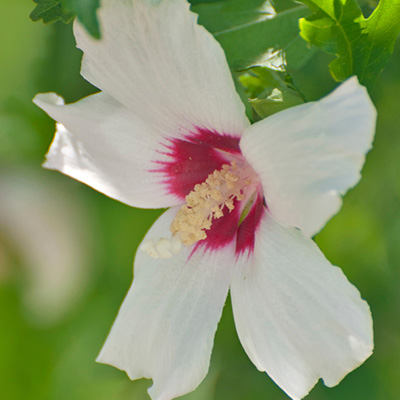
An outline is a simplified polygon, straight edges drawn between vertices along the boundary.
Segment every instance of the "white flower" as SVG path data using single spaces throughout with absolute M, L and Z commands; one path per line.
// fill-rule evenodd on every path
M 79 24 L 74 24 L 77 44 L 84 51 L 82 75 L 102 91 L 73 104 L 63 105 L 62 99 L 54 94 L 39 94 L 34 101 L 58 122 L 56 135 L 48 154 L 45 167 L 58 170 L 118 200 L 135 207 L 170 207 L 150 229 L 135 260 L 135 278 L 98 360 L 126 371 L 131 379 L 152 378 L 154 383 L 149 392 L 154 400 L 172 399 L 195 389 L 207 373 L 215 332 L 229 288 L 231 292 L 236 327 L 243 346 L 257 368 L 266 372 L 293 399 L 303 398 L 321 377 L 327 386 L 333 386 L 371 354 L 373 345 L 371 316 L 368 306 L 340 270 L 329 263 L 311 239 L 340 208 L 342 195 L 360 180 L 360 172 L 373 138 L 376 113 L 365 89 L 353 77 L 323 100 L 291 108 L 252 125 L 246 119 L 243 106 L 237 94 L 221 47 L 205 29 L 198 25 L 185 0 L 128 0 L 118 2 L 104 1 L 99 14 L 103 38 L 99 41 L 92 39 Z

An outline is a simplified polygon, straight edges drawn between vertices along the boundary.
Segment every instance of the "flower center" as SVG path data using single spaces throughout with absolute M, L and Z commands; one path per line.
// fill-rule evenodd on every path
M 181 251 L 182 245 L 191 246 L 199 241 L 207 238 L 207 230 L 211 229 L 213 220 L 221 218 L 224 214 L 229 213 L 244 200 L 249 199 L 253 191 L 248 190 L 249 186 L 254 186 L 254 172 L 249 165 L 245 162 L 239 167 L 236 161 L 232 161 L 231 163 L 222 165 L 221 169 L 215 171 L 209 175 L 203 183 L 195 185 L 194 189 L 185 197 L 185 204 L 181 206 L 171 224 L 170 228 L 172 235 L 172 239 L 161 238 L 156 243 L 150 240 L 142 244 L 141 249 L 143 251 L 153 258 L 169 258 Z
M 243 179 L 235 161 L 230 164 L 224 164 L 220 170 L 216 170 L 211 174 L 207 178 L 203 183 L 195 185 L 194 189 L 185 198 L 186 202 L 179 210 L 174 219 L 170 228 L 173 235 L 178 237 L 183 244 L 189 246 L 207 237 L 206 231 L 210 229 L 213 220 L 221 218 L 227 210 L 230 212 L 235 208 L 234 200 L 242 201 L 245 197 L 244 193 L 245 187 L 251 183 L 251 179 Z

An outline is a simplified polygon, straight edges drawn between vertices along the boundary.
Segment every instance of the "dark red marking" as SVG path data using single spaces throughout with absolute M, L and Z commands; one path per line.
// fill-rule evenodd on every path
M 207 145 L 219 150 L 221 150 L 233 154 L 242 154 L 239 145 L 240 137 L 223 134 L 222 135 L 216 132 L 201 128 L 197 128 L 197 132 L 193 136 L 191 135 L 187 137 L 187 140 L 202 145 Z
M 248 214 L 239 226 L 241 208 L 238 201 L 230 214 L 226 208 L 224 210 L 224 216 L 219 219 L 213 220 L 211 229 L 206 231 L 207 238 L 197 243 L 194 248 L 193 252 L 199 249 L 211 250 L 217 250 L 229 244 L 236 239 L 236 247 L 235 252 L 237 256 L 243 254 L 247 251 L 248 256 L 254 251 L 255 237 L 261 218 L 265 210 L 264 201 L 262 196 L 259 193 Z
M 193 190 L 195 185 L 204 182 L 213 171 L 221 169 L 222 165 L 230 162 L 229 155 L 241 155 L 239 144 L 240 137 L 228 135 L 222 135 L 216 132 L 201 128 L 196 128 L 196 130 L 180 139 L 173 138 L 164 143 L 165 151 L 160 153 L 169 157 L 169 161 L 154 161 L 160 168 L 151 171 L 161 173 L 164 177 L 163 182 L 169 192 L 183 199 Z M 210 230 L 206 230 L 207 238 L 196 243 L 192 252 L 202 249 L 211 251 L 220 249 L 236 240 L 236 256 L 242 255 L 247 250 L 249 255 L 254 249 L 255 234 L 260 222 L 261 217 L 264 211 L 263 197 L 259 194 L 246 218 L 239 224 L 241 208 L 237 201 L 231 213 L 225 207 L 223 217 L 213 220 Z
M 238 256 L 242 254 L 247 250 L 248 254 L 252 253 L 254 249 L 255 239 L 255 235 L 264 211 L 264 204 L 262 196 L 258 194 L 257 198 L 253 204 L 251 209 L 246 217 L 239 226 L 237 230 L 236 241 L 236 255 Z
M 195 185 L 204 182 L 210 173 L 216 170 L 221 169 L 222 165 L 230 161 L 224 157 L 224 152 L 232 154 L 240 154 L 239 142 L 240 138 L 228 135 L 221 135 L 216 132 L 204 129 L 198 128 L 196 131 L 185 136 L 184 139 L 168 139 L 168 143 L 163 145 L 167 150 L 161 154 L 169 155 L 170 161 L 155 161 L 162 168 L 151 171 L 162 173 L 165 177 L 163 181 L 169 192 L 184 199 L 186 195 L 192 191 Z
M 226 207 L 223 209 L 224 214 L 221 218 L 213 220 L 210 230 L 206 230 L 207 238 L 196 243 L 193 252 L 200 248 L 204 248 L 206 250 L 216 250 L 221 248 L 227 245 L 232 242 L 235 238 L 235 234 L 236 234 L 240 216 L 239 211 L 240 207 L 236 206 L 230 213 Z

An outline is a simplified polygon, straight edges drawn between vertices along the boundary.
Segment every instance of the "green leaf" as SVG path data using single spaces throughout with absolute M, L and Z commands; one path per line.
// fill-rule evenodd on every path
M 298 20 L 308 14 L 308 9 L 304 6 L 299 5 L 281 12 L 272 17 L 266 16 L 253 22 L 237 26 L 221 31 L 214 33 L 215 38 L 219 41 L 225 51 L 229 65 L 234 71 L 242 70 L 256 66 L 265 66 L 277 70 L 285 70 L 287 66 L 293 70 L 301 67 L 310 57 L 314 53 L 314 49 L 304 46 L 300 47 L 298 37 L 299 33 Z M 286 62 L 286 54 L 294 54 L 292 63 Z
M 377 78 L 387 63 L 393 51 L 395 42 L 400 32 L 400 0 L 381 0 L 378 6 L 367 20 L 365 19 L 357 3 L 353 0 L 302 0 L 315 13 L 310 17 L 300 19 L 300 34 L 307 42 L 320 47 L 327 52 L 337 57 L 329 66 L 331 74 L 336 81 L 342 81 L 353 75 L 357 75 L 361 83 L 372 89 Z
M 294 0 L 271 0 L 273 6 L 278 13 L 282 11 L 284 11 L 294 7 L 297 5 Z
M 224 1 L 222 0 L 188 0 L 189 3 L 193 5 L 196 5 L 202 3 L 214 3 Z
M 302 97 L 295 88 L 288 72 L 299 68 L 308 61 L 317 48 L 306 43 L 299 35 L 298 19 L 308 14 L 309 10 L 306 6 L 297 4 L 289 0 L 280 0 L 273 3 L 269 0 L 226 0 L 217 3 L 192 5 L 192 10 L 199 14 L 199 23 L 206 27 L 220 43 L 224 50 L 233 75 L 237 90 L 246 106 L 246 113 L 251 120 L 258 120 L 288 107 L 304 102 Z M 275 4 L 280 11 L 276 13 Z
M 43 24 L 52 23 L 61 20 L 66 23 L 70 22 L 73 18 L 73 15 L 64 12 L 61 5 L 61 0 L 33 0 L 37 4 L 34 10 L 31 12 L 30 17 L 32 21 L 36 21 L 43 20 Z
M 289 75 L 280 73 L 263 67 L 255 67 L 243 73 L 239 76 L 239 81 L 245 89 L 246 94 L 252 107 L 253 111 L 252 119 L 256 121 L 265 118 L 270 115 L 287 108 L 304 103 L 305 100 L 294 85 Z
M 277 112 L 296 105 L 302 104 L 304 101 L 294 92 L 287 88 L 283 90 L 276 88 L 272 89 L 272 91 L 263 93 L 261 97 L 254 99 L 250 99 L 249 101 L 254 110 L 259 118 L 259 119 L 263 119 Z
M 194 5 L 191 9 L 199 15 L 199 23 L 204 26 L 209 32 L 214 33 L 220 32 L 229 29 L 236 28 L 239 26 L 263 20 L 272 16 L 275 15 L 275 11 L 269 0 L 229 0 L 217 3 L 210 3 Z
M 31 21 L 36 21 L 43 20 L 44 23 L 52 23 L 60 20 L 66 23 L 71 22 L 76 15 L 80 21 L 93 37 L 100 38 L 100 31 L 96 13 L 96 11 L 99 6 L 99 0 L 33 0 L 37 5 L 30 15 Z
M 76 15 L 78 19 L 85 27 L 90 34 L 94 37 L 100 39 L 100 31 L 99 24 L 97 18 L 96 12 L 99 7 L 99 0 L 63 0 L 63 7 L 70 12 Z
M 377 77 L 381 72 L 389 60 L 393 52 L 395 43 L 400 33 L 400 0 L 381 0 L 378 6 L 372 14 L 367 20 L 367 26 L 369 35 L 369 41 L 365 43 L 364 52 L 365 61 L 360 70 L 360 76 L 363 82 L 368 85 L 369 83 L 373 85 Z

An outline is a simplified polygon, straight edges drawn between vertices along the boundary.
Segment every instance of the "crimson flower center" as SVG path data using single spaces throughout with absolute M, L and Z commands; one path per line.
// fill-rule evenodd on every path
M 254 175 L 249 167 L 245 168 L 239 168 L 236 161 L 232 161 L 231 163 L 222 165 L 221 169 L 211 173 L 203 183 L 195 185 L 194 189 L 186 196 L 184 205 L 180 208 L 173 221 L 170 228 L 173 235 L 178 237 L 183 244 L 189 246 L 207 237 L 206 231 L 211 228 L 213 220 L 221 218 L 226 212 L 230 212 L 247 197 L 248 188 L 252 185 L 254 179 Z

